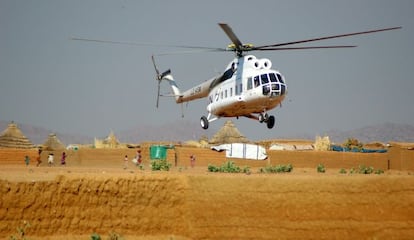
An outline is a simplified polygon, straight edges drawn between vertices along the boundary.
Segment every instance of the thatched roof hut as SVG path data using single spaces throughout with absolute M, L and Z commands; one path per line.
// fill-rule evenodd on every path
M 118 140 L 113 131 L 111 131 L 108 136 L 108 137 L 102 140 L 100 139 L 95 138 L 94 144 L 95 148 L 117 148 L 121 147 L 119 140 Z
M 65 147 L 63 143 L 57 138 L 56 134 L 52 133 L 50 134 L 49 134 L 48 138 L 43 144 L 43 149 L 46 150 L 51 151 L 65 149 Z
M 28 149 L 33 148 L 35 147 L 29 139 L 25 136 L 23 134 L 16 124 L 12 121 L 8 126 L 3 132 L 0 136 L 0 147 L 9 148 L 19 148 Z
M 247 138 L 242 135 L 231 120 L 227 120 L 224 125 L 212 138 L 209 142 L 211 144 L 217 144 L 236 143 L 245 143 L 249 142 Z

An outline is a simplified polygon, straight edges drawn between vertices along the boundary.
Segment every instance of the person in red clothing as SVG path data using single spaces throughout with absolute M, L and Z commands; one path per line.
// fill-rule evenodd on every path
M 142 161 L 141 150 L 137 150 L 137 156 L 136 157 L 138 166 L 139 165 L 141 165 Z
M 66 165 L 66 158 L 67 156 L 65 152 L 62 153 L 61 161 L 61 165 L 64 166 Z

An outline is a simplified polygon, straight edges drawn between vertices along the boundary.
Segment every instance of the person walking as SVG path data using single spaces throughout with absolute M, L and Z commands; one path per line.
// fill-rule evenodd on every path
M 136 157 L 138 166 L 141 165 L 142 161 L 141 150 L 137 150 L 137 156 Z
M 54 165 L 54 154 L 52 153 L 51 152 L 48 156 L 48 165 L 50 166 Z
M 64 166 L 66 165 L 66 158 L 67 156 L 65 152 L 62 153 L 61 161 L 61 165 Z
M 38 167 L 41 163 L 42 161 L 41 160 L 41 156 L 42 150 L 40 147 L 38 150 L 38 155 L 36 160 L 37 162 L 36 166 Z
M 129 156 L 125 155 L 124 160 L 124 169 L 127 169 L 128 167 L 128 157 Z
M 29 166 L 30 160 L 29 156 L 27 154 L 25 157 L 25 162 L 26 166 Z

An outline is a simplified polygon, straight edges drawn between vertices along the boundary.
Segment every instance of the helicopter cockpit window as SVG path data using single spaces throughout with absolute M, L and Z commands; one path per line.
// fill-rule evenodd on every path
M 271 82 L 277 82 L 277 79 L 275 74 L 274 73 L 270 73 L 269 75 Z
M 268 75 L 266 74 L 262 74 L 261 77 L 262 84 L 268 83 L 269 82 Z
M 279 82 L 284 83 L 283 79 L 281 75 L 277 73 L 277 75 L 276 73 L 278 80 L 279 78 Z
M 254 79 L 254 86 L 255 88 L 259 86 L 260 85 L 259 76 L 255 76 Z

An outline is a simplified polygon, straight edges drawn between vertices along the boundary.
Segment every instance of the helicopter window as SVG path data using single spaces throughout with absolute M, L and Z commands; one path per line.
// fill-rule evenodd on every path
M 240 92 L 241 94 L 242 92 L 242 84 L 241 82 L 239 86 Z
M 270 73 L 269 75 L 271 82 L 277 82 L 277 79 L 274 73 Z
M 254 87 L 258 87 L 260 85 L 259 76 L 255 76 L 254 79 Z
M 227 90 L 226 88 L 224 95 L 225 98 L 227 98 Z
M 221 91 L 220 96 L 221 99 L 223 99 L 223 91 Z
M 233 93 L 233 88 L 230 88 L 230 97 L 232 97 Z
M 276 73 L 277 77 L 281 83 L 284 83 L 282 76 L 279 74 L 277 74 Z
M 252 79 L 250 76 L 247 81 L 247 90 L 253 89 L 252 88 Z
M 266 74 L 262 74 L 261 76 L 262 84 L 268 83 L 269 82 L 268 75 Z
M 285 94 L 286 90 L 286 86 L 285 85 L 281 85 L 281 94 Z

